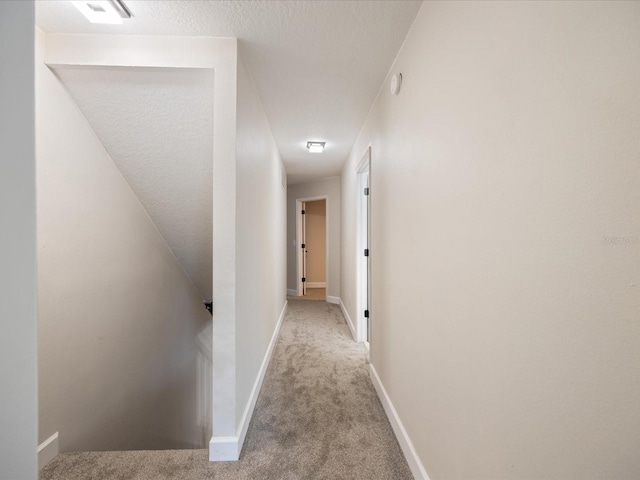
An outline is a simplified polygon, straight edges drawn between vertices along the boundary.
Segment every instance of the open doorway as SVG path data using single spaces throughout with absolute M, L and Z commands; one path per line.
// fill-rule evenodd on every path
M 298 296 L 304 299 L 326 301 L 327 281 L 327 201 L 326 197 L 307 199 L 297 199 L 298 217 L 299 248 L 298 257 Z
M 370 313 L 371 295 L 370 244 L 370 166 L 371 148 L 368 147 L 357 168 L 358 187 L 357 232 L 357 305 L 357 340 L 365 343 L 365 347 L 369 348 L 371 333 L 371 317 Z

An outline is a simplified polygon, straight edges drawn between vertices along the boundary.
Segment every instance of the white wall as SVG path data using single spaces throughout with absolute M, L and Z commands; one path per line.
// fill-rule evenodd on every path
M 282 162 L 259 97 L 241 57 L 238 62 L 237 91 L 237 156 L 236 179 L 237 183 L 236 284 L 236 361 L 237 401 L 236 420 L 237 428 L 241 430 L 243 417 L 264 358 L 286 300 L 285 285 L 285 268 L 286 194 L 282 187 Z
M 287 290 L 297 290 L 297 272 L 296 261 L 297 249 L 301 248 L 296 243 L 296 199 L 317 197 L 327 195 L 327 202 L 328 255 L 326 260 L 328 265 L 327 296 L 336 298 L 340 296 L 340 260 L 341 244 L 340 239 L 341 219 L 341 202 L 340 177 L 332 177 L 309 183 L 289 185 L 287 193 Z
M 197 417 L 196 335 L 211 321 L 199 295 L 75 103 L 60 82 L 44 63 L 45 35 L 37 32 L 36 82 L 38 223 L 38 267 L 40 442 L 59 431 L 60 451 L 184 448 L 202 448 L 206 441 Z
M 281 186 L 282 168 L 269 127 L 257 97 L 243 68 L 237 65 L 237 40 L 232 38 L 160 36 L 94 35 L 47 35 L 47 63 L 58 68 L 73 66 L 88 67 L 137 67 L 210 69 L 214 70 L 213 113 L 213 319 L 211 330 L 203 331 L 200 340 L 211 338 L 212 374 L 212 436 L 210 442 L 210 460 L 237 460 L 263 371 L 262 365 L 285 303 L 284 274 L 284 246 L 284 193 Z M 266 246 L 269 250 L 261 255 L 271 259 L 271 263 L 261 265 L 258 270 L 253 262 L 247 267 L 245 260 L 257 250 Z M 264 241 L 255 235 L 254 224 L 268 222 L 268 240 Z M 259 210 L 253 208 L 257 202 L 265 206 Z M 236 135 L 243 139 L 236 143 Z M 252 208 L 247 207 L 247 197 Z M 243 89 L 239 97 L 236 91 Z
M 640 371 L 640 146 L 638 132 L 640 125 L 640 4 L 633 2 L 425 2 L 390 73 L 403 72 L 402 90 L 397 98 L 389 93 L 387 77 L 342 173 L 342 298 L 351 316 L 355 319 L 356 166 L 367 146 L 372 145 L 371 182 L 372 222 L 372 361 L 431 479 L 499 478 L 640 478 Z
M 0 292 L 0 377 L 2 384 L 0 398 L 0 423 L 2 430 L 0 437 L 0 480 L 35 480 L 37 476 L 37 351 L 36 282 L 36 234 L 34 80 L 34 1 L 2 1 L 0 5 L 0 103 L 0 210 Z

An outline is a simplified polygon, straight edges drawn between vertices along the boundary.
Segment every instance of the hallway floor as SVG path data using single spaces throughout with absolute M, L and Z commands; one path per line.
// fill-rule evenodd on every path
M 308 300 L 317 300 L 326 301 L 326 288 L 307 288 L 306 295 L 302 296 L 288 296 L 287 299 Z
M 208 463 L 206 450 L 184 450 L 74 453 L 59 454 L 41 473 L 40 480 L 104 480 L 108 479 L 147 480 L 174 479 L 181 480 L 214 479 L 298 480 L 307 479 L 379 479 L 400 480 L 413 478 L 370 380 L 364 346 L 353 341 L 339 307 L 323 302 L 289 300 L 289 307 L 261 391 L 239 462 Z

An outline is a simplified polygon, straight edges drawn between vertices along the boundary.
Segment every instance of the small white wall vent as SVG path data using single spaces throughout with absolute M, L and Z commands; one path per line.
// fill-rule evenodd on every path
M 392 94 L 397 96 L 400 90 L 402 81 L 402 75 L 400 72 L 399 74 L 395 74 L 391 77 L 390 86 L 390 90 Z

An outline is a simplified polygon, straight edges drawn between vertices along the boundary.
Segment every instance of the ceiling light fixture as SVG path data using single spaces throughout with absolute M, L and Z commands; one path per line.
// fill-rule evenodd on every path
M 314 142 L 311 141 L 307 142 L 307 149 L 308 149 L 310 153 L 322 153 L 323 150 L 325 146 L 325 142 Z
M 124 18 L 131 18 L 131 13 L 121 0 L 87 0 L 83 1 L 72 1 L 73 5 L 92 23 L 101 24 L 122 24 Z

